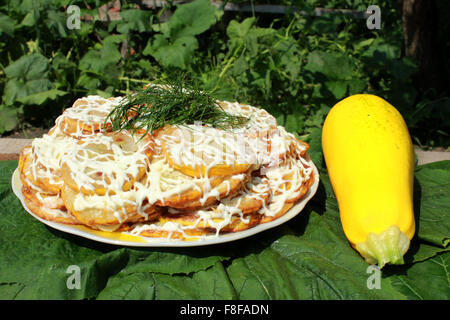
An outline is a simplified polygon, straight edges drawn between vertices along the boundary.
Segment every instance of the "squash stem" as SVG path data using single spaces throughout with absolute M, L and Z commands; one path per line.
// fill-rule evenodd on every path
M 403 264 L 404 262 L 403 257 L 409 247 L 410 241 L 406 234 L 400 230 L 398 226 L 394 225 L 379 234 L 370 233 L 368 234 L 365 242 L 357 243 L 355 247 L 358 252 L 364 257 L 366 262 L 370 264 L 377 264 L 380 269 L 387 263 L 394 264 Z

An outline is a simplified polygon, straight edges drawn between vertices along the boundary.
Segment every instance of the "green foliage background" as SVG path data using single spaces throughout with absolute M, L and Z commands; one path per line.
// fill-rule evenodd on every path
M 77 98 L 90 94 L 106 96 L 126 94 L 152 80 L 170 77 L 179 72 L 185 72 L 191 81 L 199 83 L 204 88 L 213 89 L 218 98 L 245 102 L 267 109 L 290 131 L 305 137 L 315 128 L 320 128 L 327 113 L 334 104 L 346 96 L 357 93 L 373 93 L 385 98 L 400 110 L 408 124 L 416 144 L 431 147 L 436 145 L 448 147 L 449 135 L 450 98 L 414 87 L 411 79 L 417 70 L 417 63 L 404 56 L 400 9 L 396 1 L 330 0 L 266 1 L 257 2 L 295 6 L 307 14 L 298 13 L 279 15 L 227 12 L 213 6 L 207 0 L 197 0 L 191 3 L 151 10 L 138 10 L 134 1 L 121 1 L 120 20 L 106 22 L 99 19 L 98 8 L 106 2 L 97 0 L 22 0 L 8 1 L 0 6 L 0 97 L 0 133 L 5 134 L 12 130 L 30 125 L 50 127 L 57 116 Z M 315 7 L 365 10 L 370 3 L 380 5 L 382 14 L 382 26 L 380 30 L 368 30 L 365 20 L 342 14 L 333 14 L 317 17 L 312 13 Z M 66 25 L 68 15 L 65 10 L 71 3 L 81 7 L 81 29 L 69 30 Z

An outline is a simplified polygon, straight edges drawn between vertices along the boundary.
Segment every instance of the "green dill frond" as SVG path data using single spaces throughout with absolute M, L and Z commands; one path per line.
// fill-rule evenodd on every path
M 174 125 L 193 124 L 197 122 L 214 127 L 222 129 L 233 128 L 241 126 L 246 123 L 249 119 L 245 117 L 233 115 L 224 111 L 210 93 L 195 87 L 186 87 L 184 79 L 179 77 L 176 80 L 161 82 L 149 85 L 142 90 L 129 95 L 125 97 L 121 104 L 115 107 L 107 117 L 106 121 L 111 121 L 112 131 L 118 131 L 126 129 L 135 132 L 141 128 L 150 133 L 169 124 Z

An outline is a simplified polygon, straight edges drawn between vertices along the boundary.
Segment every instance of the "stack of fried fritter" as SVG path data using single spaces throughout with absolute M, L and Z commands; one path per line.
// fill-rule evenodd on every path
M 231 114 L 246 117 L 250 120 L 238 128 L 218 129 L 201 123 L 177 125 L 167 125 L 151 133 L 144 130 L 126 131 L 112 131 L 106 117 L 122 101 L 121 97 L 107 99 L 97 96 L 89 96 L 78 100 L 57 119 L 54 127 L 41 138 L 34 139 L 31 145 L 22 150 L 19 167 L 23 193 L 27 207 L 40 218 L 66 224 L 80 224 L 95 229 L 114 232 L 130 232 L 141 236 L 180 239 L 217 236 L 222 233 L 240 231 L 276 219 L 284 214 L 305 196 L 315 179 L 313 166 L 306 153 L 309 146 L 278 125 L 275 118 L 262 109 L 234 102 L 218 102 L 219 107 Z

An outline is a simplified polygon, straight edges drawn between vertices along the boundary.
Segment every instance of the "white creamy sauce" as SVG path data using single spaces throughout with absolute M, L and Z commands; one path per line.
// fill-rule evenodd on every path
M 192 190 L 200 190 L 202 194 L 199 200 L 202 205 L 212 197 L 222 201 L 216 206 L 194 211 L 197 219 L 192 225 L 184 226 L 175 222 L 153 222 L 136 224 L 130 233 L 139 234 L 147 230 L 157 230 L 169 232 L 169 239 L 174 232 L 182 233 L 187 239 L 193 237 L 186 234 L 187 230 L 205 226 L 215 228 L 217 234 L 237 217 L 244 223 L 249 223 L 249 218 L 245 216 L 239 208 L 244 197 L 251 197 L 262 202 L 262 206 L 257 213 L 272 217 L 281 210 L 286 202 L 296 197 L 304 183 L 312 173 L 311 165 L 299 154 L 306 149 L 293 136 L 277 124 L 275 118 L 264 110 L 236 103 L 224 102 L 220 104 L 224 110 L 233 114 L 246 116 L 250 119 L 243 128 L 227 131 L 200 125 L 178 126 L 172 135 L 162 137 L 163 141 L 153 141 L 152 137 L 140 139 L 140 134 L 132 135 L 126 130 L 116 134 L 94 131 L 94 124 L 103 124 L 108 114 L 123 98 L 106 99 L 96 96 L 90 96 L 78 100 L 58 118 L 50 133 L 33 141 L 31 151 L 32 160 L 30 169 L 33 177 L 48 178 L 51 183 L 62 186 L 61 171 L 63 163 L 70 171 L 72 180 L 79 188 L 83 188 L 92 194 L 77 193 L 74 200 L 74 209 L 78 211 L 89 210 L 113 210 L 119 224 L 111 227 L 98 226 L 98 229 L 109 231 L 117 229 L 130 213 L 130 206 L 133 214 L 137 213 L 147 218 L 147 206 L 157 203 L 164 205 L 164 199 Z M 231 191 L 230 179 L 226 179 L 220 184 L 213 187 L 208 172 L 215 165 L 251 164 L 253 169 L 261 169 L 265 177 L 250 179 L 236 196 L 227 198 Z M 152 159 L 152 148 L 160 148 L 162 143 L 169 149 L 173 163 L 180 165 L 206 166 L 205 177 L 193 178 L 185 175 L 171 167 L 163 156 L 156 156 Z M 56 215 L 61 215 L 65 211 L 54 209 L 61 199 L 59 195 L 47 196 L 37 186 L 33 186 L 40 201 Z M 240 173 L 231 177 L 243 182 L 249 173 Z M 75 128 L 67 126 L 68 119 L 77 124 Z M 177 213 L 177 209 L 170 209 L 169 213 Z M 86 128 L 92 128 L 92 132 L 86 132 Z M 203 239 L 212 235 L 203 235 Z M 102 126 L 96 125 L 102 131 Z

